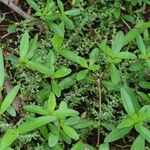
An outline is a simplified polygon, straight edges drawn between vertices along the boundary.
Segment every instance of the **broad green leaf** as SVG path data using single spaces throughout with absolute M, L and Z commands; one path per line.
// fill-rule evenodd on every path
M 120 75 L 119 71 L 116 67 L 115 64 L 111 63 L 110 68 L 111 82 L 112 80 L 113 84 L 117 85 L 120 81 Z
M 71 138 L 62 130 L 60 130 L 60 135 L 61 139 L 67 143 L 67 144 L 71 144 Z
M 126 45 L 132 41 L 137 37 L 141 30 L 137 28 L 133 28 L 135 29 L 132 29 L 125 35 L 124 40 L 124 45 Z
M 80 14 L 80 10 L 78 9 L 70 9 L 72 10 L 68 10 L 64 12 L 66 14 L 64 15 L 75 16 Z
M 36 11 L 39 12 L 40 10 L 40 6 L 33 0 L 26 0 L 29 5 Z
M 109 150 L 109 144 L 108 143 L 104 143 L 100 145 L 98 150 Z
M 62 127 L 65 133 L 71 138 L 75 140 L 78 140 L 79 138 L 79 136 L 75 130 L 69 126 L 65 125 L 62 126 Z
M 145 89 L 150 89 L 150 82 L 146 82 L 142 81 L 140 83 L 139 81 L 139 86 Z
M 150 22 L 143 22 L 139 23 L 136 27 L 140 29 L 150 28 Z
M 62 15 L 60 19 L 63 21 L 65 25 L 68 29 L 73 30 L 74 28 L 74 24 L 72 20 L 68 17 L 66 15 Z
M 10 105 L 8 109 L 7 110 L 8 114 L 14 117 L 16 117 L 16 111 L 14 107 Z
M 125 118 L 120 122 L 122 123 L 119 123 L 118 127 L 117 125 L 117 129 L 120 129 L 132 126 L 132 124 L 133 126 L 135 122 L 134 121 L 132 118 L 127 117 Z
M 104 52 L 109 56 L 110 56 L 114 55 L 111 53 L 113 53 L 111 48 L 107 45 L 105 43 L 101 43 L 103 44 L 99 45 L 100 49 Z
M 96 47 L 90 54 L 89 62 L 89 66 L 91 66 L 98 60 L 99 56 L 99 51 Z
M 53 92 L 51 92 L 48 100 L 47 108 L 49 112 L 53 112 L 56 107 L 56 98 Z
M 123 137 L 127 134 L 129 133 L 132 128 L 133 127 L 126 127 L 128 128 L 118 129 L 114 129 L 112 132 L 111 130 L 111 134 L 110 132 L 106 138 L 105 138 L 104 142 L 107 143 L 115 141 Z
M 54 123 L 49 123 L 48 126 L 50 131 L 54 134 L 59 134 L 60 129 L 59 122 L 60 121 L 56 121 L 54 126 Z
M 59 50 L 60 47 L 61 49 L 63 42 L 63 38 L 59 36 L 54 34 L 53 38 L 52 39 L 52 43 L 53 47 L 55 50 Z
M 147 51 L 146 53 L 146 47 L 142 38 L 140 34 L 138 37 L 137 35 L 136 42 L 138 47 L 141 53 L 141 54 L 146 55 Z
M 47 115 L 49 116 L 44 116 L 33 119 L 30 121 L 28 121 L 20 125 L 19 126 L 16 130 L 20 133 L 18 134 L 24 134 L 33 130 L 37 129 L 42 126 L 51 122 L 55 121 L 57 118 L 53 116 Z
M 149 96 L 142 92 L 138 91 L 137 93 L 142 99 L 143 100 L 147 101 L 150 105 L 150 96 Z
M 85 67 L 83 68 L 88 68 L 88 66 L 87 62 L 85 58 L 80 57 L 80 61 L 79 62 L 80 66 Z
M 47 57 L 47 61 L 46 64 L 47 62 L 47 67 L 51 70 L 53 71 L 51 72 L 54 72 L 54 68 L 55 58 L 54 52 L 52 50 L 48 53 Z
M 80 117 L 78 116 L 74 116 L 76 117 L 71 117 L 65 120 L 65 124 L 70 126 L 71 125 L 75 125 L 79 123 L 80 119 Z
M 52 80 L 51 83 L 53 93 L 58 97 L 62 96 L 61 95 L 61 88 L 60 88 L 58 83 L 54 80 Z
M 48 140 L 48 145 L 49 147 L 53 147 L 57 145 L 59 138 L 59 134 L 56 134 L 50 133 Z
M 11 129 L 7 130 L 7 131 L 4 135 L 1 142 L 0 147 L 1 150 L 4 150 L 9 146 L 18 138 L 19 134 L 16 129 Z
M 7 95 L 1 105 L 0 110 L 0 115 L 1 115 L 7 110 L 14 100 L 19 90 L 20 86 L 20 84 L 18 85 L 16 85 Z
M 42 135 L 46 141 L 48 139 L 49 133 L 48 129 L 46 125 L 42 125 L 44 126 L 39 127 L 39 130 Z
M 94 71 L 99 70 L 100 66 L 98 65 L 92 64 L 94 65 L 89 66 L 88 69 Z
M 4 70 L 4 62 L 3 58 L 2 49 L 0 47 L 0 92 L 2 90 L 4 82 L 5 71 Z
M 77 73 L 77 78 L 78 82 L 79 80 L 83 80 L 85 77 L 86 79 L 86 77 L 88 74 L 89 70 L 85 69 L 87 70 L 83 70 Z
M 138 113 L 137 121 L 140 122 L 146 121 L 150 120 L 150 107 L 148 107 L 149 105 L 146 105 L 140 109 Z M 147 107 L 146 107 L 146 106 L 147 106 Z
M 124 33 L 121 31 L 119 31 L 115 36 L 113 41 L 112 42 L 112 46 L 113 54 L 115 55 L 119 53 L 122 48 L 124 44 Z
M 20 43 L 20 60 L 23 61 L 26 59 L 26 56 L 28 52 L 29 44 L 29 35 L 28 31 L 25 31 L 23 35 L 22 36 Z
M 27 111 L 38 114 L 43 115 L 48 115 L 48 111 L 47 111 L 43 108 L 42 107 L 37 105 L 31 104 L 32 105 L 28 105 L 24 106 L 24 109 Z
M 64 12 L 64 8 L 63 3 L 59 0 L 57 0 L 57 4 L 61 12 Z
M 145 148 L 145 140 L 139 135 L 135 140 L 132 145 L 131 148 L 131 150 L 144 150 Z
M 48 15 L 50 11 L 54 8 L 54 4 L 55 5 L 53 1 L 49 2 L 47 2 L 46 6 L 43 11 L 43 15 Z
M 46 66 L 36 62 L 30 61 L 26 61 L 26 62 L 25 66 L 30 69 L 34 71 L 37 71 L 47 76 L 50 76 L 52 73 L 52 71 L 47 67 Z
M 137 58 L 135 54 L 130 52 L 121 52 L 116 55 L 117 58 L 126 59 L 136 59 Z
M 150 143 L 150 131 L 142 125 L 140 124 L 136 124 L 135 127 L 136 131 L 141 134 L 139 135 Z
M 71 69 L 65 68 L 67 67 L 61 67 L 60 69 L 56 71 L 53 75 L 53 78 L 61 78 L 66 76 L 71 73 Z
M 135 114 L 135 110 L 131 99 L 129 95 L 124 88 L 121 88 L 121 96 L 124 107 L 127 113 L 131 116 L 134 114 Z

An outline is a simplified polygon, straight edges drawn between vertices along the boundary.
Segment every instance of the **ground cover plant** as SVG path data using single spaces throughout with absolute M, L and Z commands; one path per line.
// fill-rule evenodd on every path
M 150 25 L 149 17 L 150 13 L 150 1 L 148 0 L 89 0 L 44 0 L 15 0 L 11 1 L 5 0 L 0 0 L 0 150 L 101 150 L 146 150 L 150 149 L 150 35 L 149 31 Z

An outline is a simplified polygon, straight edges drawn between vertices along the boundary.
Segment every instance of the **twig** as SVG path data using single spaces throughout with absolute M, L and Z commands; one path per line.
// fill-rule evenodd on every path
M 20 8 L 15 5 L 9 0 L 0 0 L 0 2 L 4 4 L 14 11 L 20 15 L 24 18 L 29 19 L 33 19 L 33 17 L 27 14 Z
M 99 97 L 99 114 L 100 118 L 102 115 L 102 105 L 101 107 L 102 99 L 102 95 L 101 82 L 101 77 L 100 75 L 100 79 L 97 80 L 98 85 Z M 100 131 L 101 117 L 100 119 L 99 117 L 99 123 L 98 130 L 97 143 L 97 147 L 100 143 Z

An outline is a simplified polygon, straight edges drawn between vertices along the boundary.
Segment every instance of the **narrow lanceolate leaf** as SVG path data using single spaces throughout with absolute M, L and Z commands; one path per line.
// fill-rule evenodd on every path
M 53 112 L 56 106 L 56 98 L 53 92 L 51 92 L 48 100 L 47 108 L 49 112 Z
M 144 150 L 145 148 L 145 140 L 139 135 L 135 140 L 132 145 L 131 148 L 131 150 Z
M 57 0 L 57 4 L 61 12 L 64 12 L 64 8 L 63 3 L 59 0 Z
M 140 133 L 141 137 L 142 137 L 150 143 L 150 131 L 142 125 L 140 124 L 139 124 L 135 125 L 135 127 L 136 131 Z
M 109 56 L 112 56 L 112 52 L 113 53 L 111 48 L 107 45 L 104 43 L 103 43 L 99 46 L 101 50 Z
M 112 46 L 113 54 L 115 55 L 120 52 L 120 51 L 122 48 L 124 44 L 124 33 L 121 31 L 119 31 L 114 38 L 113 43 L 112 41 Z
M 75 29 L 74 28 L 74 24 L 72 20 L 68 17 L 66 15 L 62 15 L 61 18 L 61 19 L 64 23 L 67 28 L 71 30 Z
M 109 150 L 109 144 L 108 143 L 104 143 L 100 145 L 98 150 Z
M 27 61 L 25 66 L 30 69 L 34 71 L 37 71 L 45 75 L 50 76 L 52 73 L 52 71 L 47 67 L 43 65 L 36 62 L 31 61 Z
M 111 64 L 110 67 L 111 82 L 112 80 L 113 84 L 117 85 L 115 84 L 118 84 L 120 81 L 120 75 L 119 71 L 116 67 L 115 64 Z
M 38 114 L 43 115 L 48 115 L 48 111 L 47 111 L 43 108 L 42 107 L 37 105 L 31 104 L 32 105 L 28 105 L 24 106 L 24 109 L 27 111 Z
M 126 45 L 132 41 L 137 37 L 141 30 L 137 28 L 133 28 L 135 29 L 132 29 L 125 35 L 124 40 L 124 45 Z
M 138 37 L 137 35 L 136 42 L 138 47 L 141 53 L 141 54 L 146 55 L 147 51 L 146 53 L 146 47 L 142 38 L 140 34 Z
M 73 9 L 65 11 L 65 15 L 74 16 L 79 15 L 80 14 L 80 10 L 78 9 Z
M 66 76 L 71 73 L 71 69 L 69 69 L 65 67 L 62 67 L 54 73 L 53 78 L 61 78 Z
M 58 83 L 54 80 L 52 80 L 51 83 L 53 93 L 58 97 L 62 96 L 61 95 L 61 88 L 60 88 Z
M 127 134 L 129 133 L 129 131 L 133 128 L 131 127 L 126 127 L 128 128 L 119 129 L 115 129 L 105 138 L 104 142 L 107 143 L 115 141 L 123 137 Z
M 136 27 L 142 29 L 150 28 L 150 22 L 143 22 L 139 23 Z
M 133 105 L 132 102 L 132 101 L 129 95 L 124 88 L 121 88 L 121 95 L 123 104 L 125 109 L 127 113 L 131 116 L 134 114 L 135 114 L 135 110 Z
M 44 116 L 33 119 L 30 121 L 24 123 L 19 126 L 16 130 L 17 130 L 19 134 L 24 134 L 33 130 L 37 129 L 42 126 L 56 120 L 57 118 L 53 116 L 47 115 L 49 116 Z
M 29 5 L 36 11 L 38 11 L 36 12 L 40 11 L 40 6 L 33 0 L 26 0 Z
M 48 143 L 49 147 L 55 147 L 53 146 L 57 145 L 59 138 L 59 134 L 56 134 L 50 133 L 48 140 Z
M 135 54 L 130 52 L 121 52 L 115 56 L 122 59 L 136 59 L 137 58 Z
M 53 47 L 55 50 L 59 50 L 59 47 L 60 49 L 63 43 L 63 38 L 59 36 L 54 34 L 53 38 L 52 39 L 52 43 Z
M 8 145 L 9 146 L 18 138 L 19 134 L 17 131 L 18 130 L 13 129 L 15 130 L 12 129 L 11 129 L 7 130 L 7 131 L 4 135 L 1 142 L 0 147 L 1 150 L 3 150 L 7 149 Z
M 47 67 L 53 72 L 54 72 L 54 68 L 55 58 L 54 52 L 52 50 L 48 53 L 47 58 Z
M 2 49 L 0 47 L 0 92 L 2 90 L 4 82 L 4 65 L 3 58 Z
M 79 80 L 83 80 L 85 77 L 86 79 L 86 77 L 88 74 L 89 70 L 85 69 L 87 70 L 83 70 L 77 73 L 77 78 L 78 82 Z
M 65 133 L 71 138 L 75 140 L 78 140 L 79 138 L 79 136 L 76 131 L 72 128 L 66 125 L 63 125 L 62 127 Z
M 22 37 L 20 43 L 20 58 L 21 60 L 25 60 L 26 56 L 28 52 L 29 44 L 29 35 L 28 31 L 25 31 L 25 32 Z
M 140 83 L 139 81 L 139 86 L 145 89 L 150 89 L 150 82 L 146 82 L 142 81 Z
M 0 110 L 0 115 L 1 115 L 7 110 L 14 100 L 19 90 L 20 86 L 21 85 L 18 85 L 14 87 L 8 94 L 5 98 L 1 105 Z
M 90 54 L 89 62 L 90 60 L 89 65 L 90 66 L 91 66 L 98 60 L 99 56 L 99 49 L 95 48 L 97 49 L 94 49 Z
M 124 119 L 123 119 L 119 125 L 118 124 L 117 129 L 120 129 L 132 126 L 133 124 L 134 126 L 134 120 L 128 117 Z

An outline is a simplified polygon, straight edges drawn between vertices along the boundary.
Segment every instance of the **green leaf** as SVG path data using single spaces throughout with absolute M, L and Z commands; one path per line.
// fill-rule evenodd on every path
M 109 144 L 108 143 L 104 143 L 100 145 L 98 150 L 109 150 Z
M 3 87 L 5 74 L 4 67 L 4 62 L 3 58 L 2 49 L 0 47 L 0 70 L 1 68 L 0 72 L 1 70 L 0 77 L 0 91 L 1 91 Z
M 92 64 L 94 65 L 89 66 L 88 69 L 94 71 L 99 70 L 100 66 L 98 65 Z
M 10 106 L 7 110 L 7 111 L 9 114 L 10 115 L 14 117 L 16 117 L 16 111 L 14 107 L 12 106 Z
M 150 89 L 150 82 L 146 82 L 142 81 L 140 83 L 139 81 L 139 86 L 145 89 Z
M 111 63 L 110 68 L 111 82 L 112 80 L 113 84 L 117 85 L 120 81 L 120 75 L 119 71 L 116 67 L 115 64 Z
M 111 134 L 110 132 L 106 138 L 105 138 L 104 142 L 107 143 L 115 141 L 123 137 L 127 134 L 129 133 L 132 128 L 133 127 L 126 127 L 128 128 L 118 129 L 114 129 L 112 132 L 111 130 Z
M 136 38 L 136 42 L 139 49 L 141 53 L 141 54 L 146 55 L 147 51 L 146 53 L 146 47 L 143 40 L 141 36 L 140 35 Z
M 79 138 L 79 136 L 75 130 L 69 126 L 65 125 L 62 126 L 62 127 L 65 133 L 71 138 L 75 140 L 78 140 Z
M 144 106 L 140 109 L 138 113 L 137 122 L 149 121 L 150 119 L 150 109 L 149 105 L 146 105 Z M 147 106 L 147 107 L 146 108 L 146 106 Z
M 101 47 L 99 48 L 109 56 L 110 56 L 114 55 L 111 53 L 113 53 L 111 48 L 107 45 L 104 43 L 103 43 L 98 47 Z
M 74 16 L 79 15 L 80 14 L 80 10 L 78 9 L 73 9 L 65 11 L 65 15 Z
M 137 58 L 136 55 L 130 52 L 121 52 L 117 54 L 116 57 L 123 59 L 136 59 Z
M 7 28 L 7 32 L 10 33 L 14 33 L 15 32 L 17 27 L 16 24 L 12 24 L 8 26 L 10 27 Z
M 50 133 L 48 140 L 48 145 L 49 147 L 53 147 L 57 145 L 59 138 L 59 134 L 56 134 Z
M 59 0 L 57 0 L 57 4 L 61 12 L 64 12 L 64 8 L 63 3 Z
M 121 88 L 121 96 L 124 107 L 127 113 L 131 116 L 134 114 L 135 114 L 135 110 L 131 99 L 129 95 L 124 88 Z
M 73 125 L 78 124 L 80 120 L 80 117 L 78 116 L 73 116 L 75 117 L 71 117 L 65 120 L 65 124 L 70 126 Z
M 142 22 L 140 23 L 135 27 L 141 29 L 145 29 L 150 28 L 150 22 Z
M 59 50 L 62 46 L 63 42 L 63 38 L 59 36 L 54 34 L 53 38 L 52 39 L 52 43 L 53 47 L 55 50 Z
M 62 130 L 60 130 L 60 135 L 61 139 L 67 143 L 67 144 L 71 144 L 71 138 Z
M 132 126 L 132 124 L 133 126 L 135 122 L 134 121 L 132 118 L 127 117 L 125 118 L 120 122 L 122 123 L 119 123 L 118 127 L 117 125 L 117 129 L 120 129 Z
M 47 67 L 53 72 L 54 72 L 54 68 L 55 58 L 54 52 L 52 50 L 48 53 L 47 57 L 47 61 L 46 64 L 47 62 Z
M 52 72 L 49 68 L 39 63 L 31 61 L 26 61 L 26 62 L 25 66 L 30 69 L 34 71 L 36 70 L 37 71 L 45 75 L 50 76 L 51 76 Z
M 131 150 L 144 150 L 145 148 L 145 140 L 139 135 L 135 140 L 132 145 L 131 148 Z
M 17 131 L 18 130 L 13 129 L 15 130 L 12 129 L 11 129 L 7 130 L 7 131 L 4 135 L 1 142 L 0 147 L 1 150 L 4 150 L 9 146 L 18 138 L 19 134 Z
M 72 20 L 68 17 L 66 15 L 62 15 L 60 19 L 63 21 L 65 25 L 68 29 L 73 30 L 74 28 L 74 24 Z
M 137 28 L 133 28 L 135 29 L 132 29 L 125 35 L 124 40 L 124 45 L 126 45 L 132 41 L 137 37 L 141 30 Z
M 48 115 L 48 111 L 47 111 L 43 108 L 42 107 L 37 105 L 31 104 L 32 105 L 28 105 L 24 106 L 24 109 L 27 111 L 38 114 L 43 115 Z
M 20 43 L 20 60 L 23 61 L 26 59 L 26 56 L 28 52 L 29 44 L 29 35 L 28 31 L 25 31 L 23 35 L 22 36 Z
M 36 11 L 39 12 L 40 10 L 40 6 L 33 0 L 26 0 L 29 5 Z
M 147 101 L 150 105 L 150 96 L 149 96 L 142 92 L 138 91 L 137 93 L 142 99 L 143 100 Z
M 53 116 L 47 115 L 49 116 L 44 116 L 33 119 L 30 121 L 28 121 L 20 125 L 19 126 L 16 130 L 20 133 L 18 134 L 24 134 L 33 130 L 37 129 L 42 126 L 51 122 L 55 121 L 57 118 Z
M 53 75 L 53 78 L 61 78 L 66 76 L 71 73 L 71 69 L 65 68 L 67 67 L 61 67 L 60 69 L 56 71 Z
M 136 131 L 141 134 L 139 135 L 150 143 L 150 131 L 142 125 L 140 124 L 136 124 L 135 127 Z
M 112 43 L 112 47 L 113 53 L 114 55 L 118 54 L 124 45 L 124 33 L 121 31 L 119 31 L 115 36 L 113 42 Z
M 98 60 L 99 56 L 99 51 L 96 47 L 90 54 L 89 62 L 90 60 L 89 65 L 90 66 L 91 66 Z
M 5 98 L 1 105 L 0 110 L 0 115 L 1 115 L 7 110 L 14 100 L 19 90 L 20 86 L 20 84 L 18 85 L 16 85 L 8 94 Z
M 85 77 L 86 79 L 86 77 L 88 74 L 89 70 L 85 69 L 87 70 L 83 70 L 77 73 L 77 78 L 78 82 L 79 80 L 83 80 Z
M 58 97 L 62 96 L 61 95 L 61 88 L 60 88 L 58 83 L 54 80 L 52 80 L 51 83 L 53 93 Z
M 53 92 L 51 92 L 48 100 L 47 108 L 49 112 L 53 112 L 56 107 L 56 98 Z

